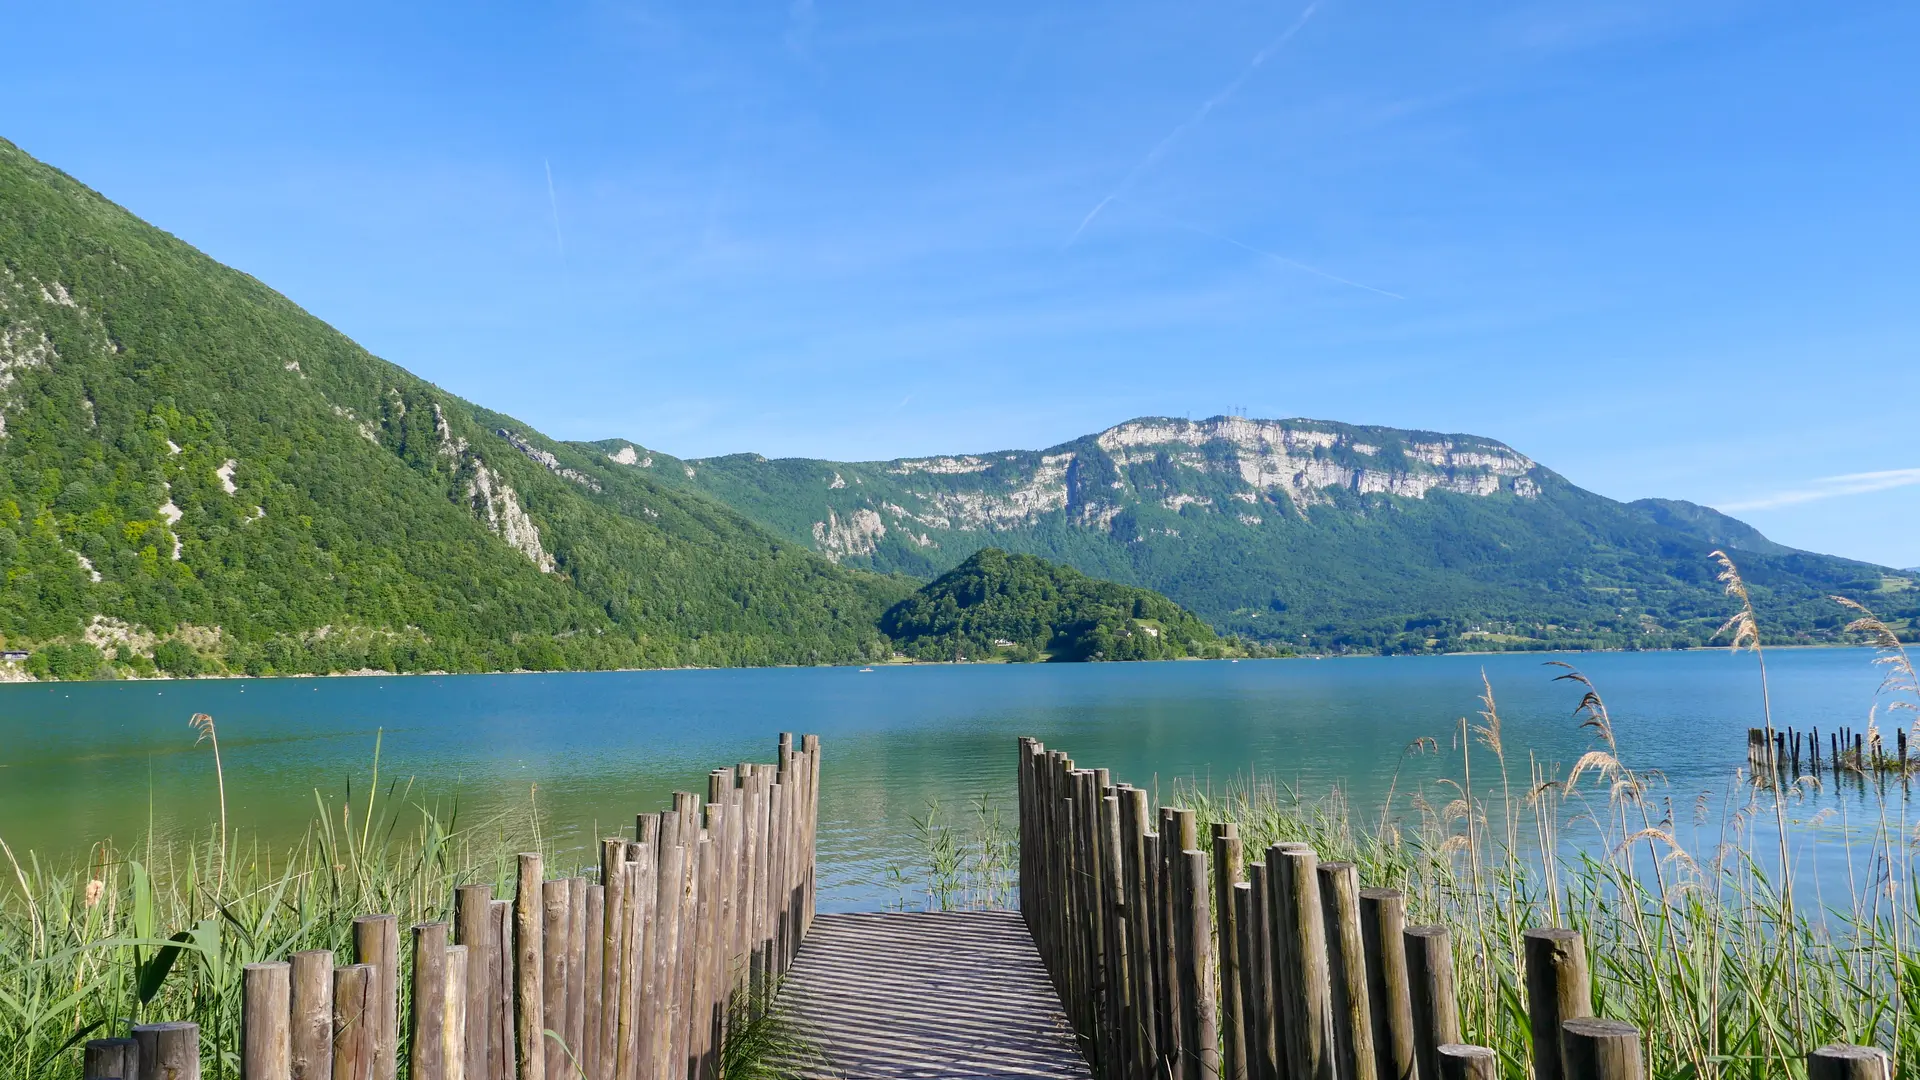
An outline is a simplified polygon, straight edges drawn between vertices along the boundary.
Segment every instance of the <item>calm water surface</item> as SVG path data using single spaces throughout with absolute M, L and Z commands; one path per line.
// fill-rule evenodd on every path
M 0 839 L 59 861 L 104 836 L 129 842 L 153 827 L 166 835 L 206 828 L 217 812 L 212 758 L 186 725 L 195 711 L 217 717 L 232 821 L 279 843 L 294 838 L 314 816 L 316 790 L 336 804 L 349 789 L 364 799 L 379 734 L 381 785 L 411 781 L 411 796 L 471 815 L 536 802 L 561 843 L 581 846 L 638 810 L 659 809 L 673 788 L 703 790 L 706 770 L 741 760 L 769 760 L 777 731 L 812 732 L 823 737 L 822 908 L 875 907 L 895 897 L 886 869 L 914 859 L 912 819 L 937 798 L 951 815 L 982 794 L 1011 805 L 1015 736 L 1028 734 L 1143 787 L 1188 777 L 1220 781 L 1255 770 L 1320 791 L 1337 782 L 1362 806 L 1377 806 L 1398 768 L 1400 791 L 1455 771 L 1457 755 L 1407 757 L 1402 750 L 1423 735 L 1452 750 L 1461 717 L 1476 714 L 1483 670 L 1500 702 L 1507 752 L 1523 776 L 1528 751 L 1564 770 L 1591 742 L 1570 717 L 1580 694 L 1534 655 L 1137 664 L 852 668 L 17 685 L 0 686 Z M 1761 722 L 1761 692 L 1754 656 L 1692 652 L 1569 656 L 1607 696 L 1624 758 L 1665 771 L 1677 807 L 1721 790 L 1745 757 L 1744 730 Z M 1864 727 L 1878 679 L 1867 650 L 1770 652 L 1776 724 Z M 1824 804 L 1868 796 L 1825 793 Z

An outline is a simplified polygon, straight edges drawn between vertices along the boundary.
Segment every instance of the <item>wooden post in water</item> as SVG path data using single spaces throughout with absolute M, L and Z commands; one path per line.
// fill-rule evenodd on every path
M 1645 1075 L 1639 1030 L 1632 1025 L 1620 1021 L 1583 1016 L 1565 1020 L 1561 1030 L 1562 1074 L 1568 1080 L 1644 1080 Z
M 1407 966 L 1417 1080 L 1438 1080 L 1437 1047 L 1460 1042 L 1460 1027 L 1455 996 L 1454 975 L 1450 937 L 1445 926 L 1409 926 L 1403 933 Z
M 378 1067 L 378 1037 L 380 1022 L 377 969 L 373 965 L 359 963 L 333 969 L 332 1080 L 372 1080 Z
M 412 984 L 412 1007 L 410 1013 L 409 1080 L 446 1080 L 443 1054 L 445 1042 L 447 923 L 434 921 L 412 926 L 413 961 Z
M 467 948 L 466 993 L 462 1047 L 462 1073 L 466 1080 L 506 1080 L 491 1072 L 490 1035 L 497 1026 L 493 1020 L 493 1000 L 499 984 L 498 965 L 499 952 L 492 910 L 492 889 L 490 885 L 474 884 L 456 887 L 455 892 L 455 942 Z
M 518 857 L 518 874 L 514 910 L 513 936 L 515 977 L 512 1010 L 514 1025 L 514 1054 L 518 1080 L 546 1080 L 546 1060 L 544 1031 L 548 1023 L 546 1015 L 544 908 L 542 855 L 535 853 L 521 853 Z
M 1337 1074 L 1343 1080 L 1377 1080 L 1373 1029 L 1373 1020 L 1359 904 L 1358 867 L 1346 861 L 1321 864 L 1317 869 L 1327 954 Z
M 241 1080 L 289 1080 L 291 1073 L 291 1044 L 290 1040 L 291 994 L 290 964 L 282 961 L 246 964 L 243 969 L 241 1028 Z
M 467 1080 L 466 1066 L 467 1050 L 470 952 L 468 946 L 456 944 L 446 947 L 444 957 L 444 974 L 442 1036 L 442 1074 L 445 1080 Z
M 200 1080 L 200 1034 L 198 1024 L 190 1022 L 165 1022 L 133 1026 L 130 1031 L 135 1042 L 141 1080 Z
M 1219 1005 L 1221 1036 L 1221 1076 L 1227 1080 L 1248 1080 L 1249 1070 L 1245 1045 L 1246 1026 L 1243 999 L 1240 919 L 1234 903 L 1235 887 L 1243 878 L 1244 851 L 1235 822 L 1218 822 L 1211 826 L 1215 910 L 1219 919 L 1218 937 L 1219 955 Z
M 353 923 L 356 962 L 370 964 L 375 968 L 376 1023 L 375 1076 L 380 1080 L 395 1080 L 397 1073 L 397 1045 L 399 1034 L 398 1001 L 398 971 L 399 941 L 397 916 L 389 914 L 359 916 Z
M 1379 1080 L 1413 1080 L 1415 1075 L 1413 1025 L 1404 937 L 1404 895 L 1393 888 L 1362 889 L 1358 895 L 1365 957 L 1376 1073 Z
M 1817 1049 L 1808 1055 L 1806 1063 L 1806 1080 L 1890 1080 L 1892 1075 L 1890 1058 L 1885 1051 L 1873 1047 L 1843 1044 L 1834 1044 Z
M 290 1080 L 330 1080 L 332 1074 L 334 957 L 329 949 L 298 951 L 290 957 Z
M 1499 1080 L 1498 1056 L 1492 1049 L 1475 1045 L 1451 1043 L 1436 1047 L 1436 1053 L 1441 1080 Z
M 133 1037 L 114 1037 L 90 1040 L 85 1044 L 83 1054 L 83 1080 L 140 1080 L 138 1048 Z
M 1529 1021 L 1533 1040 L 1534 1080 L 1561 1080 L 1561 1031 L 1565 1021 L 1592 1016 L 1590 981 L 1583 941 L 1578 931 L 1553 927 L 1523 932 Z

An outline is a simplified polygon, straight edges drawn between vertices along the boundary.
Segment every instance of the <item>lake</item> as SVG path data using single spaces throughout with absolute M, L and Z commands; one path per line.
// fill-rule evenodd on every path
M 1734 768 L 1745 766 L 1745 730 L 1761 722 L 1761 693 L 1755 656 L 1686 652 L 1065 665 L 994 665 L 736 670 L 0 685 L 0 839 L 62 862 L 102 837 L 130 843 L 152 826 L 163 836 L 208 829 L 218 810 L 212 757 L 187 726 L 193 712 L 216 717 L 232 823 L 277 844 L 292 840 L 314 816 L 316 788 L 336 804 L 349 788 L 364 800 L 379 737 L 381 785 L 411 782 L 410 796 L 472 815 L 537 802 L 552 835 L 586 855 L 596 834 L 663 805 L 673 788 L 703 791 L 708 769 L 742 760 L 769 760 L 779 730 L 822 736 L 821 909 L 873 908 L 898 898 L 886 871 L 917 856 L 912 823 L 936 798 L 950 818 L 984 794 L 1011 810 L 1016 736 L 1030 735 L 1142 787 L 1184 776 L 1219 782 L 1255 770 L 1320 793 L 1338 782 L 1360 807 L 1376 807 L 1398 771 L 1398 791 L 1457 772 L 1459 719 L 1476 715 L 1483 671 L 1498 698 L 1508 756 L 1523 782 L 1530 751 L 1561 774 L 1592 742 L 1571 715 L 1581 695 L 1545 659 L 1572 662 L 1594 680 L 1610 706 L 1623 759 L 1665 771 L 1676 806 L 1690 806 L 1700 792 L 1722 793 Z M 1769 652 L 1776 725 L 1864 728 L 1880 676 L 1867 649 L 1818 649 Z M 1436 738 L 1444 754 L 1409 756 L 1402 751 L 1419 737 Z M 1869 796 L 1826 792 L 1812 806 Z

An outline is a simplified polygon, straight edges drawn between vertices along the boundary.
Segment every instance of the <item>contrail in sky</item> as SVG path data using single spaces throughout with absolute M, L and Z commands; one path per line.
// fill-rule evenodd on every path
M 1870 493 L 1920 484 L 1920 468 L 1900 468 L 1819 478 L 1800 488 L 1781 491 L 1749 499 L 1716 504 L 1716 508 L 1726 512 L 1772 509 L 1841 496 Z
M 545 167 L 547 184 L 549 194 L 553 225 L 555 230 L 557 248 L 562 256 L 564 256 L 564 244 L 562 239 L 557 208 L 557 203 L 551 170 L 550 161 L 543 159 L 543 163 Z
M 1111 193 L 1099 201 L 1085 217 L 1064 246 L 1070 246 L 1106 207 L 1126 192 L 1139 176 L 1157 162 L 1180 137 L 1203 122 L 1214 109 L 1229 100 L 1252 75 L 1279 49 L 1301 30 L 1320 5 L 1321 0 L 1313 0 L 1288 28 L 1255 55 L 1246 67 L 1222 90 L 1204 102 L 1193 115 L 1158 142 L 1140 162 L 1135 165 Z
M 1398 300 L 1406 299 L 1403 295 L 1339 276 L 1318 268 L 1201 227 L 1116 195 L 1109 197 L 1109 201 L 1125 202 L 1176 226 L 1239 248 L 1337 283 L 1364 290 Z

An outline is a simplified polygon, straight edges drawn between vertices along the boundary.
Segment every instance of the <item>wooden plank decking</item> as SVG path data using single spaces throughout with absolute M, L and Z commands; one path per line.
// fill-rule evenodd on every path
M 810 1068 L 807 1075 L 862 1080 L 1035 1077 L 1086 1079 L 1089 1075 L 1023 921 L 1017 912 L 818 914 L 782 990 L 783 1001 L 825 1059 L 826 1069 Z

